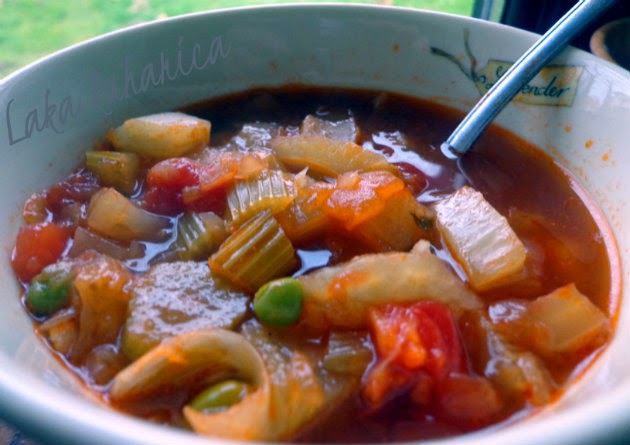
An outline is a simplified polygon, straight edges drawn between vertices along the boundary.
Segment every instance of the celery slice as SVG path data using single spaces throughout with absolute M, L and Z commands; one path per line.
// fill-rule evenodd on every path
M 116 240 L 127 242 L 138 240 L 163 241 L 168 235 L 166 230 L 170 225 L 170 220 L 165 217 L 151 213 L 137 206 L 127 198 L 112 188 L 103 188 L 92 197 L 87 210 L 87 226 L 98 234 Z
M 266 210 L 245 223 L 222 244 L 219 249 L 208 261 L 210 268 L 214 272 L 227 277 L 235 283 L 250 291 L 254 291 L 267 282 L 275 278 L 288 275 L 297 265 L 294 248 L 273 216 L 270 210 Z
M 223 220 L 219 216 L 212 212 L 203 212 L 201 213 L 187 213 L 181 217 L 178 223 L 178 236 L 176 241 L 179 258 L 184 261 L 205 259 L 216 250 L 226 238 L 227 234 Z
M 481 193 L 466 186 L 436 204 L 438 228 L 444 237 L 451 252 L 464 268 L 472 286 L 477 290 L 482 291 L 504 283 L 523 269 L 526 257 L 525 247 L 509 225 L 506 219 L 500 214 L 486 201 Z
M 98 177 L 102 185 L 115 188 L 124 194 L 128 195 L 132 194 L 136 186 L 139 168 L 139 159 L 137 155 L 133 153 L 127 153 L 108 151 L 86 151 L 86 166 L 94 175 Z
M 227 197 L 228 208 L 230 213 L 232 226 L 237 226 L 255 215 L 266 209 L 270 209 L 272 213 L 276 213 L 286 208 L 295 198 L 297 194 L 293 181 L 288 175 L 280 171 L 271 171 L 262 177 L 250 180 L 242 181 L 238 181 Z

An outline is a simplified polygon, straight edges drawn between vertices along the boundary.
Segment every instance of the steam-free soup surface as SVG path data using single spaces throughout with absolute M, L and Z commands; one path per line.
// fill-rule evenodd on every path
M 490 128 L 470 152 L 457 160 L 447 159 L 437 148 L 461 118 L 461 114 L 429 102 L 384 93 L 291 87 L 275 90 L 259 90 L 202 103 L 181 112 L 137 117 L 111 130 L 95 150 L 86 142 L 86 162 L 66 178 L 25 202 L 24 219 L 12 256 L 13 268 L 24 287 L 23 304 L 34 320 L 35 328 L 54 353 L 107 405 L 143 418 L 208 435 L 247 440 L 317 442 L 387 442 L 457 435 L 514 419 L 554 401 L 609 339 L 617 296 L 611 294 L 617 276 L 608 257 L 615 254 L 600 215 L 592 215 L 578 184 L 548 156 L 503 129 Z

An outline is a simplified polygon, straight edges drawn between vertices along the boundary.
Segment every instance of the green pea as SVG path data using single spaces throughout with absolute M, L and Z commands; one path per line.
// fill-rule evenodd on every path
M 248 391 L 248 384 L 235 380 L 227 380 L 208 387 L 196 396 L 189 405 L 193 409 L 200 412 L 207 412 L 216 411 L 227 408 L 237 403 L 245 397 Z
M 70 281 L 68 275 L 65 271 L 58 271 L 51 273 L 43 272 L 34 278 L 29 288 L 26 298 L 27 304 L 34 315 L 39 316 L 47 316 L 52 314 L 63 307 L 67 304 L 69 295 Z
M 277 327 L 288 326 L 295 323 L 300 317 L 302 310 L 304 295 L 304 291 L 301 283 L 297 279 L 291 278 L 282 278 L 270 282 L 262 286 L 256 293 L 253 303 L 253 309 L 258 319 L 263 323 L 268 325 Z

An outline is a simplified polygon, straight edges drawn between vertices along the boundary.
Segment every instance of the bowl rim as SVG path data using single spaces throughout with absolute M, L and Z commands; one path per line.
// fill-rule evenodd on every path
M 15 70 L 0 78 L 0 85 L 30 70 L 43 62 L 60 55 L 111 37 L 141 30 L 166 23 L 192 19 L 196 17 L 212 15 L 225 15 L 246 13 L 251 10 L 258 11 L 280 9 L 321 9 L 331 7 L 337 9 L 373 9 L 407 11 L 418 12 L 422 14 L 448 16 L 479 21 L 483 20 L 467 16 L 462 16 L 445 12 L 422 9 L 403 6 L 361 3 L 346 3 L 333 1 L 311 2 L 301 2 L 294 0 L 288 3 L 233 6 L 217 9 L 211 9 L 186 13 L 134 24 L 117 29 L 85 39 L 49 53 Z M 510 26 L 491 22 L 486 22 L 502 26 Z M 513 28 L 523 32 L 533 34 L 528 31 Z
M 192 433 L 183 432 L 149 423 L 112 410 L 105 410 L 79 396 L 52 386 L 26 373 L 20 375 L 20 367 L 12 363 L 11 359 L 0 350 L 0 415 L 5 419 L 38 439 L 62 438 L 69 443 L 93 443 L 95 439 L 104 444 L 136 443 L 141 444 L 147 443 L 147 433 L 151 434 L 152 444 L 172 444 L 184 440 L 189 444 L 230 443 L 222 439 L 200 437 Z M 496 443 L 525 443 L 530 444 L 567 443 L 566 431 L 570 426 L 591 425 L 591 430 L 579 431 L 580 437 L 573 437 L 570 444 L 587 444 L 599 441 L 603 438 L 630 434 L 630 380 L 625 380 L 616 390 L 602 395 L 591 401 L 590 405 L 582 404 L 545 419 L 541 411 L 534 420 L 537 428 L 533 429 L 530 424 L 514 423 L 507 429 L 499 425 L 461 436 L 432 441 L 426 443 L 473 444 L 482 439 L 487 440 L 488 433 Z M 6 83 L 19 82 L 20 76 L 69 52 L 108 40 L 115 36 L 132 35 L 150 27 L 158 27 L 165 23 L 184 22 L 196 17 L 218 17 L 236 14 L 246 14 L 252 11 L 280 9 L 284 10 L 297 9 L 314 13 L 332 8 L 361 11 L 372 11 L 394 15 L 398 13 L 434 16 L 439 19 L 466 22 L 480 22 L 490 28 L 495 27 L 507 29 L 519 36 L 531 38 L 540 35 L 503 24 L 448 13 L 395 6 L 325 2 L 321 3 L 292 3 L 272 5 L 250 5 L 217 10 L 201 11 L 134 25 L 96 36 L 45 56 L 11 73 L 0 80 L 0 92 Z M 69 429 L 55 421 L 58 414 L 82 427 Z M 611 63 L 609 67 L 630 79 L 630 73 Z M 40 416 L 33 420 L 33 410 L 40 413 L 55 412 L 56 416 Z M 109 429 L 110 421 L 121 425 L 115 429 Z M 587 52 L 572 47 L 573 51 Z M 609 413 L 616 412 L 616 416 Z

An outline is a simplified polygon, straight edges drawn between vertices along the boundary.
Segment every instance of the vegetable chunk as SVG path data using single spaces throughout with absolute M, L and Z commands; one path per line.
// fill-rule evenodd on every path
M 535 300 L 529 305 L 528 312 L 534 322 L 545 327 L 548 331 L 548 336 L 540 342 L 537 349 L 545 354 L 564 353 L 578 350 L 598 343 L 602 343 L 609 331 L 609 323 L 603 312 L 598 308 L 571 283 Z
M 116 401 L 138 400 L 174 388 L 191 388 L 197 385 L 231 377 L 237 377 L 251 386 L 251 390 L 238 402 L 221 411 L 198 411 L 195 406 L 188 405 L 183 408 L 184 417 L 196 432 L 205 435 L 241 440 L 273 441 L 286 440 L 311 420 L 325 407 L 326 394 L 307 357 L 300 352 L 283 348 L 257 330 L 248 330 L 244 335 L 221 329 L 202 329 L 178 335 L 164 342 L 119 373 L 114 379 L 111 390 L 111 398 Z
M 189 212 L 182 216 L 178 223 L 178 237 L 176 243 L 179 258 L 182 260 L 190 260 L 197 261 L 205 259 L 211 254 L 217 250 L 220 245 L 228 236 L 223 219 L 212 212 L 205 212 L 199 213 Z
M 507 301 L 496 303 L 490 308 L 490 314 L 499 331 L 518 344 L 531 349 L 545 357 L 556 358 L 560 355 L 596 347 L 603 343 L 609 335 L 610 325 L 604 313 L 596 306 L 571 283 L 553 291 L 532 301 L 515 302 Z
M 469 311 L 460 320 L 460 328 L 462 332 L 462 338 L 471 359 L 473 369 L 493 382 L 506 396 L 528 401 L 534 405 L 539 406 L 549 402 L 554 388 L 554 383 L 547 368 L 540 358 L 528 351 L 508 341 L 505 336 L 500 333 L 484 311 Z
M 352 237 L 359 240 L 374 251 L 408 251 L 421 238 L 427 238 L 434 219 L 433 211 L 418 202 L 400 178 L 387 171 L 362 172 L 343 173 L 332 183 L 320 181 L 298 187 L 298 196 L 286 211 L 278 213 L 278 220 L 291 240 L 298 241 L 314 237 L 326 230 L 333 231 L 344 230 Z M 419 226 L 425 224 L 426 230 Z
M 329 217 L 334 219 L 351 234 L 376 251 L 386 251 L 390 250 L 407 251 L 421 238 L 427 238 L 427 232 L 418 225 L 417 221 L 424 221 L 427 225 L 431 225 L 434 217 L 430 210 L 417 202 L 402 180 L 389 172 L 378 171 L 362 173 L 344 173 L 338 177 L 335 186 L 327 199 L 322 205 L 323 210 Z
M 226 239 L 217 252 L 208 259 L 208 263 L 212 271 L 227 278 L 247 291 L 255 291 L 261 286 L 269 281 L 286 275 L 295 269 L 297 265 L 294 248 L 282 229 L 269 210 L 266 210 L 255 217 L 249 220 L 234 233 Z
M 231 218 L 231 225 L 236 227 L 264 210 L 269 209 L 275 214 L 288 206 L 295 197 L 297 193 L 291 176 L 276 170 L 271 170 L 260 177 L 245 181 L 237 181 L 227 197 L 227 202 L 228 208 Z
M 209 143 L 211 122 L 178 112 L 167 112 L 130 119 L 108 133 L 108 137 L 116 150 L 126 152 L 131 152 L 151 159 L 160 160 L 172 157 L 180 156 L 196 149 L 201 148 Z
M 156 265 L 135 283 L 132 289 L 132 298 L 129 305 L 129 314 L 123 331 L 122 347 L 126 355 L 134 359 L 139 357 L 166 338 L 201 328 L 233 328 L 244 318 L 249 300 L 248 296 L 229 284 L 226 280 L 212 274 L 205 263 L 187 262 L 175 262 Z
M 97 177 L 104 186 L 110 186 L 115 188 L 124 194 L 130 195 L 135 189 L 139 171 L 139 157 L 134 153 L 125 153 L 109 151 L 86 151 L 86 167 Z
M 321 136 L 299 135 L 301 136 L 276 137 L 269 143 L 273 151 L 281 161 L 292 167 L 299 169 L 307 167 L 317 173 L 325 176 L 334 177 L 342 173 L 353 171 L 368 171 L 385 170 L 397 174 L 397 168 L 388 162 L 385 157 L 377 153 L 369 151 L 350 141 L 340 141 Z
M 132 278 L 131 274 L 120 262 L 103 255 L 92 256 L 88 253 L 82 258 L 86 262 L 77 266 L 77 274 L 74 280 L 74 287 L 80 299 L 80 308 L 78 322 L 79 331 L 77 339 L 70 353 L 70 358 L 73 363 L 81 363 L 95 346 L 108 343 L 114 343 L 125 320 L 128 303 L 131 297 L 127 287 Z
M 302 322 L 307 326 L 315 328 L 328 328 L 333 327 L 357 329 L 367 327 L 368 307 L 392 303 L 408 303 L 421 300 L 435 300 L 443 302 L 454 308 L 477 308 L 481 306 L 479 299 L 465 287 L 455 275 L 448 269 L 447 265 L 430 252 L 429 243 L 423 240 L 416 244 L 410 253 L 393 252 L 378 254 L 367 254 L 356 257 L 348 262 L 318 270 L 298 278 L 304 286 L 304 306 Z
M 431 301 L 420 301 L 409 306 L 387 305 L 369 309 L 369 322 L 378 359 L 367 375 L 362 392 L 367 402 L 378 407 L 418 381 L 419 373 L 426 374 L 430 378 L 429 389 L 443 380 L 452 372 L 465 372 L 465 353 L 459 341 L 454 319 L 448 307 L 442 303 Z
M 506 219 L 502 216 L 486 201 L 481 193 L 466 186 L 436 204 L 438 228 L 444 237 L 451 252 L 464 268 L 472 286 L 477 290 L 483 291 L 502 283 L 511 276 L 522 270 L 526 256 L 525 247 L 511 228 Z
M 300 133 L 304 135 L 314 136 L 318 135 L 330 138 L 331 139 L 341 141 L 348 141 L 357 142 L 357 137 L 359 133 L 359 130 L 354 119 L 351 117 L 341 120 L 335 121 L 322 119 L 313 115 L 309 115 L 304 118 L 300 128 Z
M 170 226 L 170 221 L 166 218 L 146 211 L 137 206 L 128 199 L 112 188 L 104 188 L 93 196 L 88 207 L 87 216 L 88 227 L 99 234 L 119 241 L 130 242 L 137 239 L 157 241 L 164 240 L 166 236 L 165 230 Z
M 43 222 L 41 223 L 33 224 L 20 228 L 17 238 L 16 243 L 11 256 L 11 263 L 16 274 L 20 280 L 27 282 L 37 275 L 47 266 L 55 262 L 59 259 L 66 247 L 69 239 L 69 233 L 67 229 L 51 222 Z

